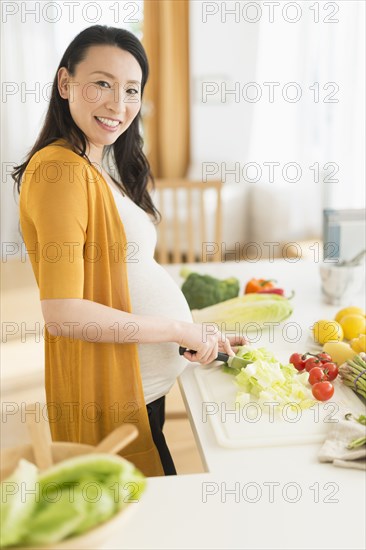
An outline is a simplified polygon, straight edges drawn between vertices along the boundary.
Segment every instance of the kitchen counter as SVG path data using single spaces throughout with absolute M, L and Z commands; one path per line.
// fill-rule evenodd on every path
M 263 261 L 254 263 L 244 262 L 208 263 L 188 266 L 193 270 L 223 278 L 236 275 L 243 286 L 251 277 L 276 279 L 281 287 L 285 288 L 288 295 L 293 288 L 295 295 L 292 301 L 294 310 L 291 317 L 270 331 L 266 329 L 257 334 L 255 331 L 244 334 L 248 339 L 254 339 L 253 346 L 258 347 L 263 346 L 270 350 L 283 362 L 287 362 L 293 352 L 317 352 L 318 348 L 314 346 L 310 328 L 314 322 L 320 319 L 333 319 L 336 313 L 342 306 L 334 306 L 325 304 L 322 299 L 318 264 L 310 261 L 295 261 L 290 262 L 285 260 Z M 194 371 L 198 368 L 206 368 L 190 362 L 180 378 L 179 383 L 205 469 L 210 472 L 226 471 L 228 461 L 235 460 L 236 469 L 265 468 L 269 460 L 279 465 L 284 464 L 286 469 L 288 462 L 294 461 L 301 468 L 313 463 L 323 468 L 328 466 L 317 463 L 317 454 L 320 444 L 314 444 L 256 448 L 234 449 L 223 448 L 217 443 L 207 415 L 203 415 L 202 397 L 198 387 Z M 179 276 L 180 266 L 174 265 L 168 267 L 169 274 L 180 284 L 182 280 Z M 359 295 L 352 305 L 365 305 L 365 295 Z
M 346 469 L 318 462 L 317 454 L 321 444 L 302 444 L 272 447 L 236 449 L 223 448 L 217 442 L 210 422 L 204 422 L 202 416 L 202 398 L 194 374 L 195 369 L 204 367 L 190 363 L 180 377 L 180 385 L 200 453 L 207 472 L 206 474 L 149 479 L 149 485 L 136 513 L 120 534 L 108 542 L 108 548 L 172 549 L 268 549 L 352 549 L 365 548 L 365 471 Z M 308 261 L 290 262 L 283 260 L 271 261 L 188 265 L 193 270 L 222 278 L 236 275 L 243 284 L 252 277 L 275 278 L 285 289 L 297 291 L 293 300 L 294 312 L 288 321 L 302 328 L 296 343 L 294 334 L 284 337 L 281 326 L 275 329 L 272 338 L 267 330 L 254 345 L 268 347 L 284 362 L 293 351 L 311 351 L 310 328 L 313 322 L 321 318 L 332 319 L 339 307 L 326 305 L 322 302 L 318 264 Z M 180 285 L 180 265 L 174 265 L 165 268 Z M 358 299 L 364 303 L 364 295 Z
M 180 385 L 195 436 L 207 473 L 203 474 L 149 478 L 146 491 L 132 516 L 125 522 L 121 519 L 121 529 L 105 542 L 104 550 L 123 549 L 261 549 L 360 549 L 365 547 L 365 472 L 319 463 L 316 456 L 321 444 L 295 445 L 239 449 L 222 448 L 217 442 L 210 422 L 202 422 L 202 397 L 196 382 L 195 369 L 206 368 L 190 362 L 180 378 Z M 271 339 L 269 332 L 263 332 L 259 340 L 252 344 L 269 348 L 285 362 L 293 351 L 310 351 L 309 329 L 313 322 L 321 318 L 332 319 L 339 307 L 323 304 L 320 289 L 320 279 L 316 262 L 292 261 L 229 262 L 185 265 L 193 270 L 223 278 L 237 276 L 243 284 L 252 277 L 275 278 L 287 291 L 296 290 L 293 300 L 294 311 L 288 322 L 301 328 L 298 341 L 290 342 L 294 337 L 291 331 L 284 337 L 281 326 L 276 328 Z M 183 282 L 179 276 L 180 264 L 165 267 L 179 285 Z M 364 296 L 359 296 L 360 304 L 364 304 Z M 11 383 L 11 371 L 6 378 Z M 39 350 L 35 344 L 35 358 Z
M 318 463 L 317 454 L 321 444 L 292 445 L 273 447 L 229 449 L 218 446 L 210 422 L 204 422 L 202 416 L 202 398 L 194 374 L 196 368 L 206 368 L 190 362 L 180 378 L 180 385 L 202 460 L 208 473 L 204 474 L 150 479 L 148 489 L 136 513 L 121 535 L 108 543 L 108 548 L 180 548 L 219 549 L 223 548 L 268 549 L 292 548 L 297 549 L 328 549 L 364 548 L 365 486 L 365 472 Z M 266 330 L 254 345 L 269 347 L 284 362 L 295 351 L 311 351 L 310 328 L 313 322 L 321 318 L 332 319 L 340 307 L 325 305 L 322 300 L 318 265 L 314 262 L 277 260 L 273 262 L 234 262 L 187 265 L 193 270 L 222 278 L 236 276 L 243 284 L 252 277 L 275 278 L 285 289 L 297 291 L 293 300 L 294 312 L 288 322 L 301 328 L 298 339 L 290 331 L 284 336 L 281 327 L 276 328 L 272 336 Z M 181 265 L 173 265 L 165 267 L 178 284 L 182 283 L 179 273 Z M 360 303 L 364 303 L 364 296 L 359 296 Z
M 203 549 L 293 550 L 326 549 L 333 550 L 364 549 L 365 538 L 364 521 L 365 508 L 363 475 L 360 471 L 309 464 L 304 468 L 289 460 L 281 464 L 268 462 L 267 468 L 248 469 L 247 473 L 235 474 L 237 462 L 228 458 L 226 474 L 202 474 L 149 479 L 147 489 L 131 519 L 105 543 L 104 550 L 124 549 L 128 550 Z

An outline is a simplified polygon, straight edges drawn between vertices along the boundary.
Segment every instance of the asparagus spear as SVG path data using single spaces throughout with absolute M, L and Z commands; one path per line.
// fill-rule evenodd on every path
M 366 398 L 366 362 L 359 354 L 352 359 L 349 359 L 347 362 L 340 366 L 339 371 L 340 376 L 344 384 L 350 387 L 357 393 L 361 395 Z

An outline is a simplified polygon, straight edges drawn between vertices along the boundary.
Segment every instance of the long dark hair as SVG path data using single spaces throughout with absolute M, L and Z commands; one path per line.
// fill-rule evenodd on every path
M 68 100 L 61 97 L 58 90 L 58 84 L 57 73 L 61 67 L 66 67 L 69 73 L 74 77 L 76 66 L 86 58 L 89 47 L 96 45 L 109 45 L 116 46 L 132 54 L 140 65 L 142 71 L 141 92 L 141 98 L 148 78 L 149 68 L 147 57 L 141 42 L 130 32 L 124 29 L 100 25 L 94 25 L 82 31 L 75 37 L 66 50 L 61 60 L 53 82 L 51 97 L 44 124 L 36 141 L 23 163 L 15 167 L 11 175 L 15 182 L 16 190 L 20 193 L 21 182 L 23 174 L 32 156 L 38 151 L 58 139 L 63 138 L 72 145 L 76 153 L 90 161 L 86 154 L 87 138 L 80 128 L 74 122 L 70 112 Z M 149 180 L 154 188 L 154 180 L 149 163 L 143 151 L 143 140 L 140 134 L 141 110 L 126 131 L 113 144 L 104 148 L 104 156 L 112 155 L 120 180 L 113 178 L 116 184 L 137 204 L 157 221 L 161 218 L 153 203 L 147 188 Z

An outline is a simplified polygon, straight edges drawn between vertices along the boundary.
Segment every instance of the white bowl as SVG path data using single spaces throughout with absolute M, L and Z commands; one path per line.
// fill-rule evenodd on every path
M 365 265 L 351 266 L 339 266 L 335 264 L 323 262 L 320 266 L 320 274 L 322 282 L 322 291 L 325 302 L 334 305 L 347 305 L 361 293 L 365 286 Z
M 55 544 L 47 545 L 9 546 L 9 550 L 96 550 L 106 545 L 109 539 L 118 531 L 123 538 L 123 529 L 130 518 L 139 507 L 140 502 L 130 502 L 110 518 L 82 534 L 69 537 Z M 13 472 L 21 458 L 28 460 L 35 463 L 34 453 L 32 445 L 28 444 L 2 450 L 0 456 L 1 460 L 0 479 L 4 480 Z M 66 459 L 90 453 L 94 451 L 95 447 L 85 444 L 66 442 L 52 442 L 51 446 L 52 456 L 54 464 L 59 463 Z

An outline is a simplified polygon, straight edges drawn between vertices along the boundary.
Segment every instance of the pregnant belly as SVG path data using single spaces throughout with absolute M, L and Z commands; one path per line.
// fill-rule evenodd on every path
M 153 260 L 142 264 L 136 264 L 128 266 L 129 284 L 132 308 L 132 312 L 138 315 L 147 315 L 162 316 L 186 322 L 192 322 L 192 316 L 184 296 L 180 289 L 167 271 Z M 167 394 L 177 378 L 187 364 L 187 360 L 178 354 L 178 346 L 174 341 L 154 344 L 139 344 L 138 349 L 141 374 L 145 398 L 147 404 L 162 396 Z
M 168 393 L 178 377 L 182 372 L 188 363 L 186 359 L 178 354 L 178 345 L 174 343 L 163 343 L 161 344 L 142 344 L 138 345 L 138 349 L 141 375 L 145 400 L 147 404 Z
M 174 319 L 188 322 L 192 322 L 192 316 L 188 305 L 184 296 L 179 287 L 163 267 L 158 264 L 154 259 L 143 263 L 129 264 L 128 269 L 129 285 L 132 309 L 132 312 L 138 315 L 160 315 Z

